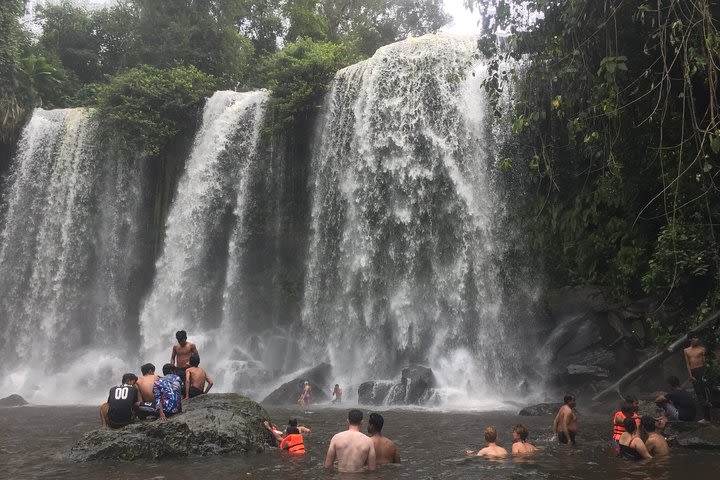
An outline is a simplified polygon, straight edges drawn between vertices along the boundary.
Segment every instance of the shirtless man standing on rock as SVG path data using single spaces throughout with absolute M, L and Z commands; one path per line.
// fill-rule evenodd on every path
M 185 380 L 185 371 L 189 366 L 190 355 L 200 355 L 194 343 L 187 341 L 187 335 L 186 331 L 182 330 L 176 332 L 177 343 L 173 346 L 170 363 L 177 368 L 177 373 L 183 383 Z
M 384 423 L 383 417 L 377 413 L 370 413 L 368 421 L 368 432 L 374 445 L 377 465 L 393 463 L 400 463 L 400 454 L 395 444 L 381 433 Z
M 689 347 L 684 349 L 684 354 L 689 377 L 693 384 L 697 399 L 701 406 L 703 411 L 703 418 L 697 423 L 706 424 L 710 424 L 710 409 L 709 392 L 704 380 L 707 352 L 705 347 L 701 345 L 700 339 L 697 333 L 691 332 L 688 337 L 690 343 Z
M 569 444 L 576 445 L 575 439 L 577 432 L 577 416 L 574 410 L 576 403 L 576 398 L 573 394 L 569 394 L 564 397 L 564 404 L 559 410 L 554 420 L 552 429 L 553 435 L 557 435 L 558 441 L 563 444 Z
M 337 460 L 337 467 L 339 472 L 344 472 L 348 473 L 361 472 L 366 465 L 368 471 L 374 471 L 376 468 L 376 455 L 373 440 L 360 432 L 363 415 L 361 411 L 354 409 L 349 411 L 347 420 L 348 426 L 348 430 L 334 435 L 330 443 L 324 465 L 326 469 L 332 469 L 335 461 Z

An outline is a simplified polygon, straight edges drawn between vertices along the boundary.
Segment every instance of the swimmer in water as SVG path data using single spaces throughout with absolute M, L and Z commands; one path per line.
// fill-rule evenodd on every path
M 577 416 L 574 410 L 576 403 L 576 398 L 573 394 L 569 394 L 564 397 L 564 404 L 559 410 L 555 418 L 554 418 L 552 431 L 553 435 L 557 435 L 558 441 L 563 444 L 569 444 L 576 445 L 575 439 L 577 432 Z
M 349 411 L 347 419 L 348 429 L 333 436 L 330 443 L 324 464 L 326 469 L 332 469 L 336 459 L 338 472 L 346 472 L 348 473 L 361 472 L 366 466 L 368 471 L 374 471 L 376 468 L 376 455 L 373 440 L 360 432 L 363 415 L 361 411 L 354 409 Z
M 487 427 L 484 431 L 484 438 L 487 443 L 487 446 L 479 450 L 476 454 L 471 450 L 467 450 L 466 454 L 470 456 L 481 456 L 489 458 L 503 458 L 508 456 L 507 450 L 501 447 L 496 444 L 497 438 L 497 433 L 495 427 Z
M 533 445 L 527 442 L 528 432 L 526 428 L 522 424 L 518 424 L 513 427 L 512 433 L 514 442 L 512 446 L 512 454 L 515 455 L 530 454 L 535 452 L 539 449 Z
M 377 413 L 371 413 L 368 420 L 368 433 L 373 442 L 375 449 L 377 465 L 393 463 L 400 463 L 400 455 L 395 443 L 381 434 L 384 423 L 383 417 Z

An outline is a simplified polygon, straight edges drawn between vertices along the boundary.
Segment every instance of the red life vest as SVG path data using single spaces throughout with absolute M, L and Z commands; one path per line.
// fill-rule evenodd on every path
M 622 411 L 617 411 L 613 416 L 613 437 L 612 435 L 613 440 L 618 441 L 623 433 L 625 433 L 626 430 L 624 426 L 624 422 L 627 417 Z M 622 419 L 618 425 L 617 421 L 618 416 Z
M 302 434 L 288 434 L 282 441 L 279 448 L 285 448 L 287 443 L 287 448 L 290 453 L 300 455 L 305 454 L 305 449 Z
M 624 426 L 624 422 L 627 417 L 622 411 L 617 411 L 613 416 L 613 440 L 618 441 L 618 443 L 622 434 L 626 432 L 626 430 Z M 640 419 L 637 414 L 633 413 L 633 418 L 635 421 L 638 428 L 640 424 Z M 616 417 L 622 417 L 620 424 L 616 423 Z

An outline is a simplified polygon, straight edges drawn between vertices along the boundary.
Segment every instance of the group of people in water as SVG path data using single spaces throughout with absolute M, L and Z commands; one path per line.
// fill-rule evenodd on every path
M 158 418 L 162 420 L 182 412 L 182 401 L 209 392 L 214 382 L 200 366 L 200 356 L 195 344 L 187 340 L 187 333 L 183 330 L 176 332 L 176 342 L 172 349 L 170 362 L 162 366 L 163 377 L 156 375 L 156 368 L 151 362 L 140 366 L 141 374 L 140 378 L 132 373 L 124 374 L 120 385 L 110 388 L 107 402 L 100 406 L 101 424 L 106 427 L 121 428 L 131 423 L 135 419 Z
M 132 422 L 134 418 L 156 417 L 163 420 L 182 411 L 182 400 L 208 393 L 214 383 L 199 365 L 200 357 L 196 346 L 188 341 L 186 331 L 178 331 L 171 355 L 171 362 L 163 366 L 163 377 L 155 376 L 155 366 L 149 363 L 141 367 L 141 378 L 129 372 L 123 376 L 121 385 L 110 388 L 107 402 L 100 407 L 102 425 L 112 428 L 120 428 Z M 612 419 L 612 442 L 618 455 L 630 459 L 646 459 L 669 455 L 670 450 L 663 431 L 668 420 L 694 421 L 696 414 L 695 399 L 686 391 L 680 388 L 680 380 L 672 375 L 668 380 L 669 390 L 654 400 L 663 413 L 661 416 L 639 416 L 640 401 L 634 397 L 626 397 Z M 400 455 L 396 444 L 383 435 L 384 418 L 378 413 L 371 413 L 368 420 L 367 435 L 361 432 L 363 413 L 357 409 L 351 409 L 347 416 L 347 430 L 334 435 L 330 442 L 325 461 L 326 468 L 333 468 L 336 462 L 339 472 L 355 472 L 365 469 L 374 470 L 378 464 L 400 463 Z M 709 423 L 711 406 L 708 388 L 704 381 L 707 352 L 695 333 L 689 335 L 690 345 L 684 351 L 687 370 L 703 412 L 701 423 Z M 512 429 L 513 444 L 510 453 L 497 443 L 498 434 L 494 427 L 486 427 L 483 433 L 486 445 L 477 451 L 467 450 L 466 455 L 494 458 L 535 453 L 539 449 L 527 441 L 529 434 L 525 425 L 517 424 Z M 555 416 L 552 425 L 553 436 L 561 444 L 575 445 L 578 428 L 575 396 L 569 393 Z M 302 455 L 306 452 L 303 435 L 311 432 L 310 428 L 291 418 L 283 431 L 267 422 L 263 423 L 278 447 L 294 455 Z M 298 402 L 305 410 L 312 400 L 312 388 L 309 381 L 303 381 Z M 333 404 L 342 400 L 342 389 L 336 383 L 332 392 Z

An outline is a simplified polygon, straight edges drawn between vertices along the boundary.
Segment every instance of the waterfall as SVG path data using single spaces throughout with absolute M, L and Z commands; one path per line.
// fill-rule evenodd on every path
M 397 375 L 404 364 L 420 363 L 432 366 L 442 385 L 475 396 L 498 397 L 497 389 L 516 371 L 513 324 L 504 312 L 499 274 L 499 257 L 503 248 L 496 232 L 504 214 L 493 183 L 499 139 L 493 124 L 492 111 L 481 84 L 487 69 L 478 57 L 476 39 L 430 35 L 381 47 L 372 58 L 338 72 L 326 105 L 312 162 L 313 184 L 312 226 L 302 322 L 314 358 L 328 358 L 338 376 L 348 384 Z
M 227 382 L 222 372 L 238 365 L 227 366 L 230 357 L 244 356 L 236 350 L 242 346 L 239 338 L 244 322 L 242 304 L 245 293 L 242 289 L 243 265 L 245 258 L 246 217 L 252 205 L 248 205 L 250 186 L 258 168 L 260 134 L 268 95 L 266 91 L 239 93 L 228 90 L 214 93 L 206 104 L 200 129 L 197 134 L 166 223 L 166 234 L 163 252 L 156 264 L 156 278 L 141 315 L 140 324 L 144 357 L 149 360 L 169 357 L 176 330 L 187 330 L 190 339 L 198 343 L 201 358 L 211 374 L 222 379 L 217 388 L 222 389 L 225 383 L 232 387 L 233 373 L 229 372 Z
M 88 394 L 71 389 L 79 380 L 86 382 L 88 358 L 99 367 L 94 374 L 102 377 L 124 367 L 117 359 L 126 354 L 135 330 L 127 325 L 133 276 L 138 268 L 143 177 L 139 160 L 118 157 L 96 148 L 96 125 L 86 109 L 45 110 L 37 109 L 22 133 L 3 199 L 4 214 L 0 245 L 0 362 L 13 366 L 3 374 L 3 390 L 38 391 L 29 395 L 35 401 L 82 398 Z M 60 394 L 52 386 L 63 384 Z

